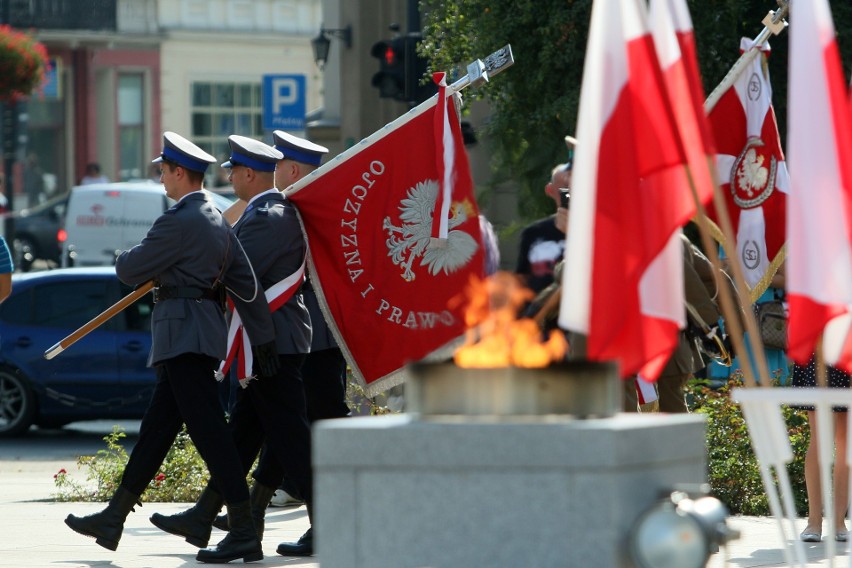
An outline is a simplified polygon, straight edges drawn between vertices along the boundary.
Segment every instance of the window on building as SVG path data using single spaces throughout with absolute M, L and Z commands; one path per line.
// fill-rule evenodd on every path
M 261 91 L 261 83 L 245 82 L 224 83 L 194 82 L 191 89 L 192 125 L 191 140 L 200 147 L 222 161 L 230 154 L 226 138 L 233 133 L 259 139 L 263 139 Z M 218 165 L 208 172 L 213 176 Z
M 119 176 L 121 180 L 144 177 L 146 172 L 144 152 L 144 76 L 140 73 L 121 73 L 118 78 L 118 109 L 119 143 L 120 152 L 119 161 Z
M 51 58 L 52 67 L 49 73 L 51 82 L 44 94 L 31 97 L 27 104 L 28 123 L 27 127 L 29 140 L 27 145 L 24 176 L 25 186 L 24 192 L 29 198 L 28 205 L 33 206 L 43 199 L 48 198 L 68 190 L 75 181 L 67 179 L 65 164 L 66 155 L 65 102 L 61 94 L 67 90 L 65 86 L 66 76 L 62 73 L 60 60 Z M 34 182 L 36 192 L 41 192 L 41 197 L 37 199 L 33 192 L 27 191 Z

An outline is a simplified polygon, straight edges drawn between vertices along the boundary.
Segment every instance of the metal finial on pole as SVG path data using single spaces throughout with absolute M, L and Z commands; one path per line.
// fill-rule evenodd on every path
M 297 192 L 317 178 L 363 150 L 377 140 L 385 136 L 390 132 L 399 128 L 411 120 L 429 110 L 437 103 L 438 95 L 436 94 L 378 130 L 357 144 L 346 150 L 282 191 L 287 196 Z M 469 87 L 477 87 L 488 83 L 493 77 L 514 64 L 514 60 L 511 45 L 507 44 L 483 59 L 473 61 L 467 68 L 468 73 L 447 87 L 447 97 Z
M 759 47 L 763 45 L 771 35 L 779 35 L 788 25 L 785 19 L 789 8 L 789 0 L 778 0 L 779 9 L 775 11 L 769 11 L 762 21 L 764 28 L 755 39 L 751 48 L 740 56 L 723 79 L 707 98 L 704 105 L 705 113 L 709 114 L 718 102 L 725 91 L 731 87 L 743 71 L 759 53 Z

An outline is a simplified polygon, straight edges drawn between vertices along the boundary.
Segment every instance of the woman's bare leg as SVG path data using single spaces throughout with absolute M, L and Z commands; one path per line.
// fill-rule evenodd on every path
M 849 466 L 847 462 L 847 412 L 834 412 L 835 446 L 835 458 L 833 472 L 833 498 L 835 517 L 835 525 L 837 533 L 846 532 L 845 518 L 847 513 L 849 497 Z
M 822 528 L 822 499 L 817 436 L 816 415 L 815 411 L 808 411 L 808 420 L 810 431 L 810 439 L 805 461 L 805 478 L 808 500 L 808 523 L 803 533 L 810 533 L 821 534 Z

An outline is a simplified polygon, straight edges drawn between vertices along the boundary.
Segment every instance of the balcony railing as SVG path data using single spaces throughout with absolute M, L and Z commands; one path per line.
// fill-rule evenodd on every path
M 2 21 L 16 28 L 116 31 L 116 0 L 87 0 L 83 3 L 79 0 L 0 0 L 0 17 Z

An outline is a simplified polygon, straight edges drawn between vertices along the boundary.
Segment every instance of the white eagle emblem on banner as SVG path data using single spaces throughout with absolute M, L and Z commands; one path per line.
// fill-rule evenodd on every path
M 735 162 L 731 174 L 731 190 L 735 202 L 741 209 L 747 209 L 758 206 L 770 197 L 775 187 L 777 165 L 777 161 L 763 141 L 757 137 L 749 137 L 745 147 Z
M 432 220 L 439 188 L 438 180 L 425 180 L 408 189 L 407 197 L 400 202 L 399 226 L 395 226 L 390 216 L 385 217 L 382 228 L 387 232 L 386 246 L 393 263 L 402 268 L 402 278 L 410 283 L 417 277 L 412 267 L 417 258 L 421 256 L 420 265 L 425 266 L 433 276 L 443 271 L 446 275 L 456 271 L 469 262 L 479 247 L 478 241 L 465 231 L 454 229 L 469 219 L 473 209 L 468 202 L 453 202 L 450 211 L 448 238 L 444 241 L 431 240 Z

